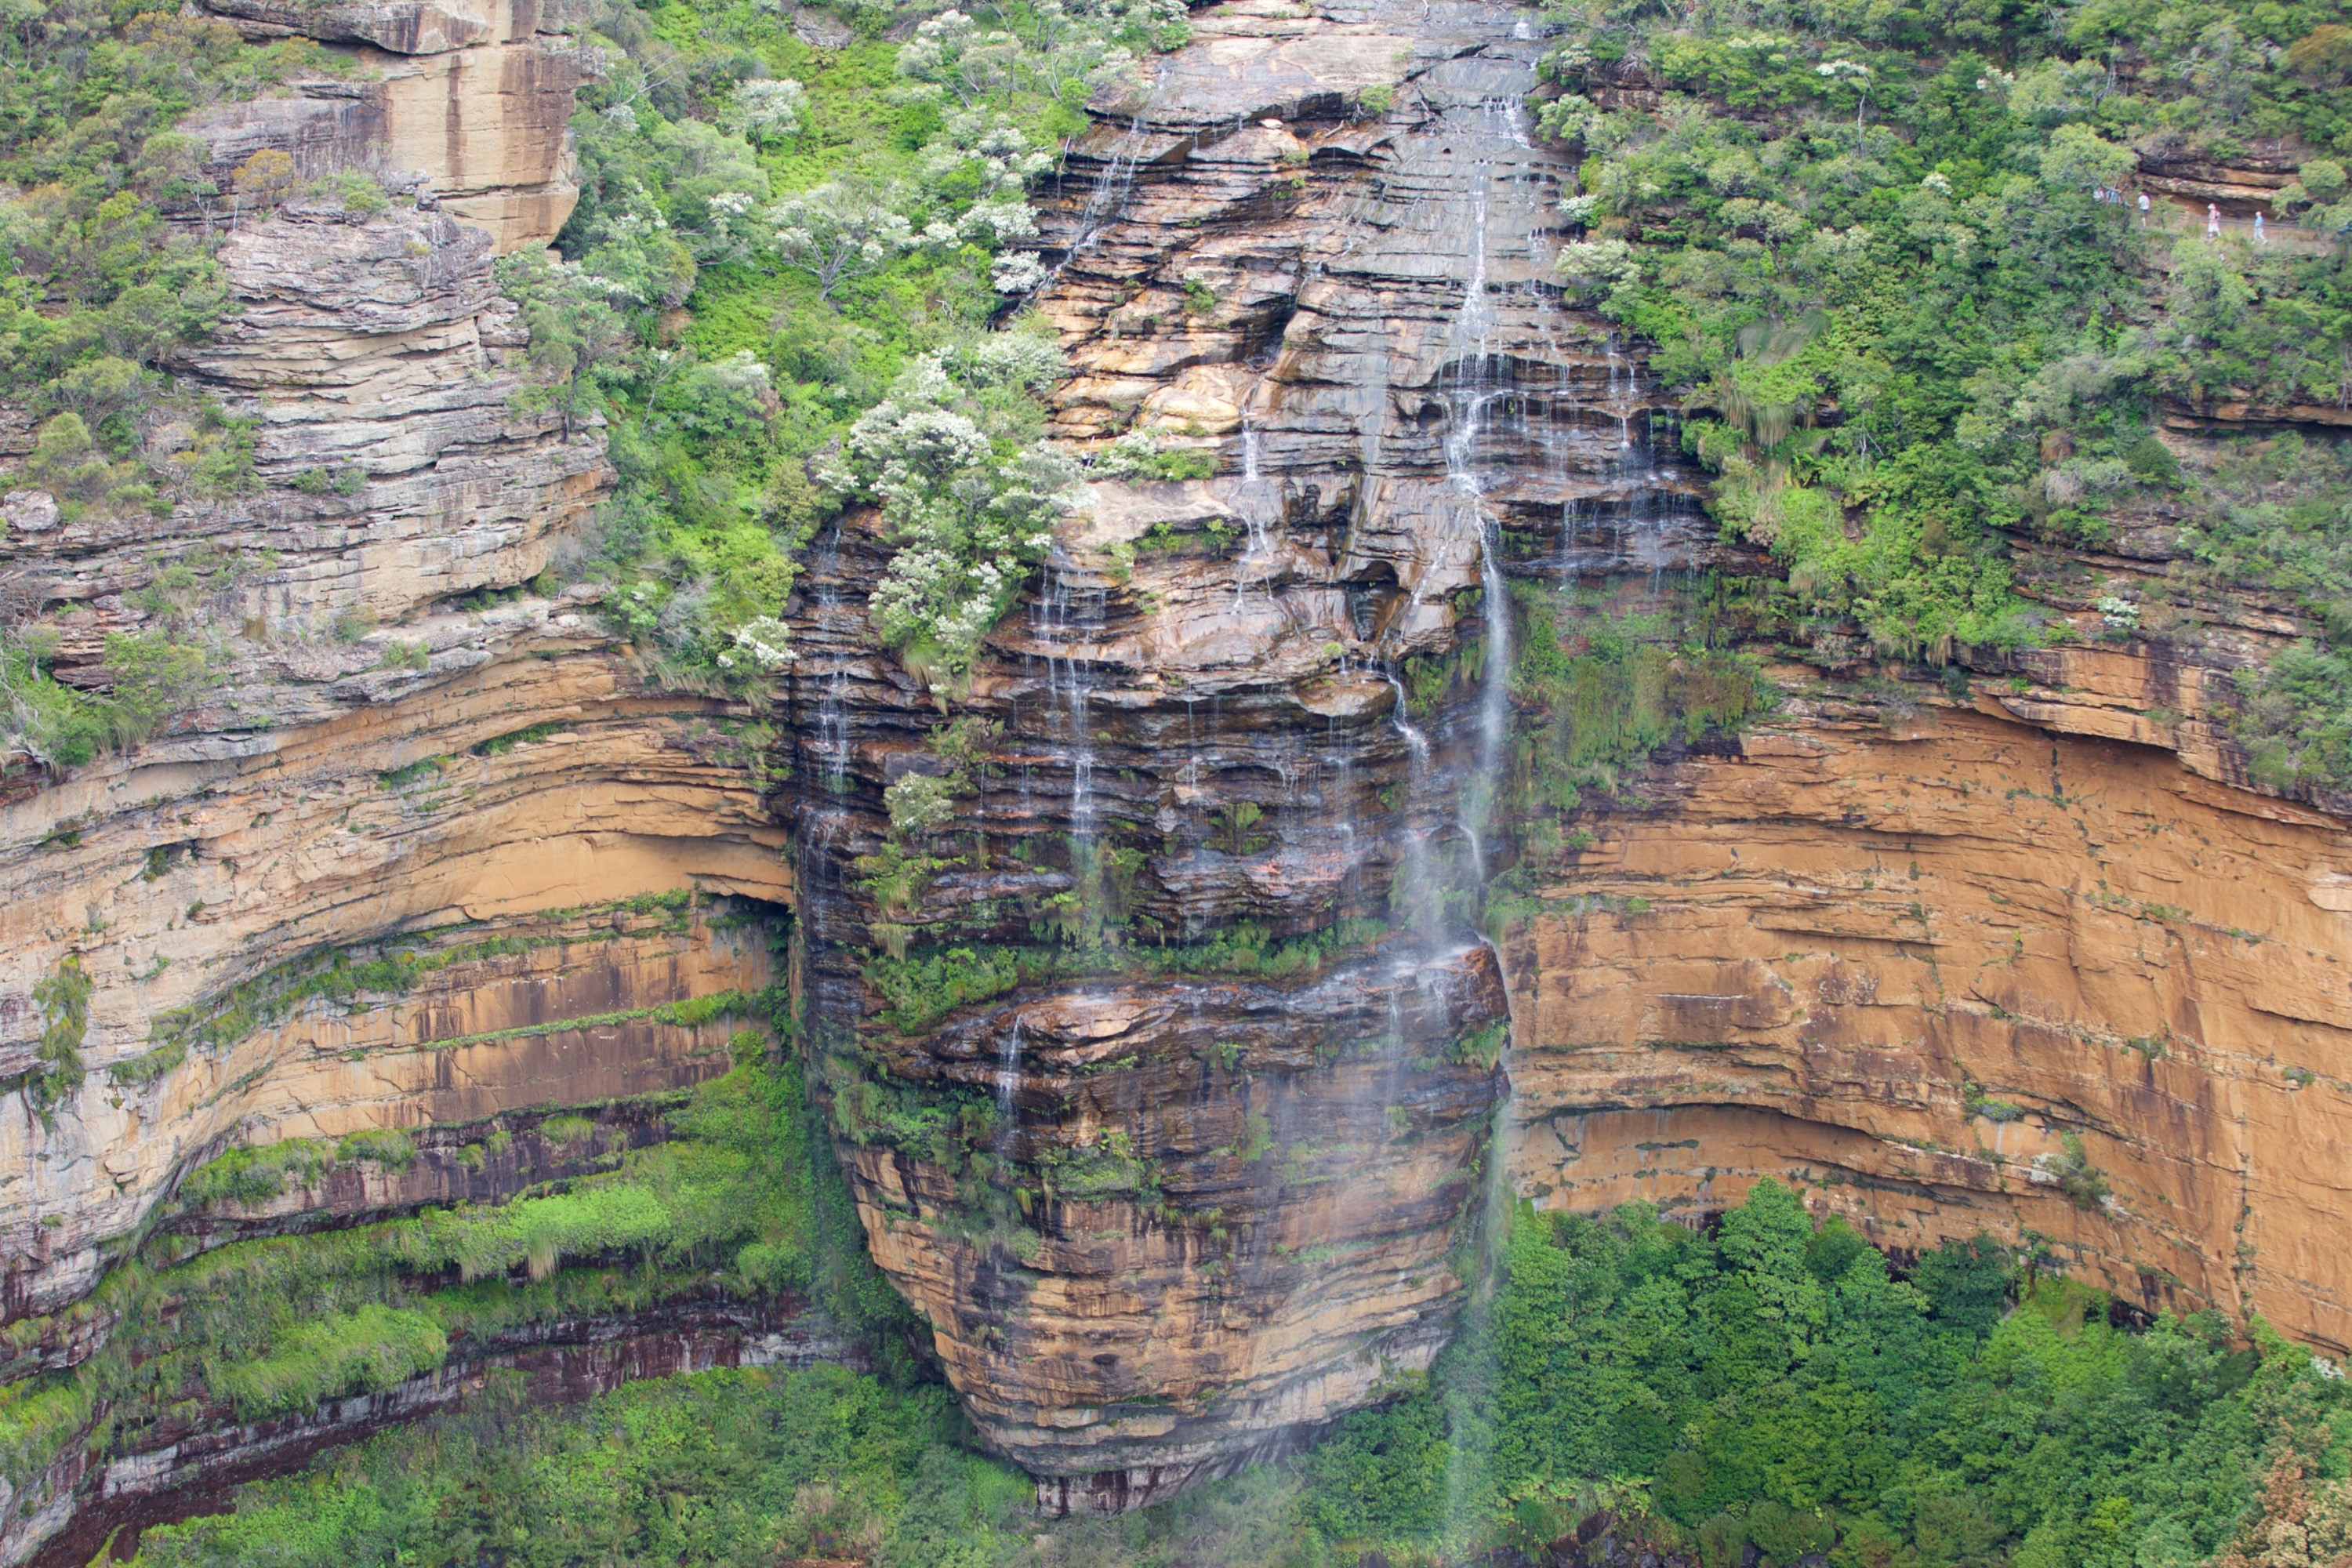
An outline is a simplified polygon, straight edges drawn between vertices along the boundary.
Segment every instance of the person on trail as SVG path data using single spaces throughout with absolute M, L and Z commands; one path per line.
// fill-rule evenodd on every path
M 2209 203 L 2207 218 L 2206 236 L 2209 239 L 2219 239 L 2221 231 L 2220 216 L 2217 205 Z
M 2144 189 L 2138 193 L 2137 201 L 2140 226 L 2144 227 L 2147 225 L 2151 205 L 2150 198 Z
M 2253 237 L 2258 244 L 2268 244 L 2268 239 L 2264 225 L 2264 216 L 2259 212 L 2253 217 Z

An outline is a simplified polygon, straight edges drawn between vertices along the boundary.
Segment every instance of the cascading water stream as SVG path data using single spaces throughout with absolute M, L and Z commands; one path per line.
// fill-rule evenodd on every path
M 1047 275 L 1047 285 L 1058 278 L 1077 256 L 1090 250 L 1100 237 L 1122 216 L 1151 132 L 1148 100 L 1144 110 L 1138 112 L 1114 148 L 1102 175 L 1089 192 L 1086 205 L 1081 210 L 1068 253 Z
M 1097 826 L 1093 781 L 1096 755 L 1089 709 L 1097 677 L 1087 644 L 1101 630 L 1105 607 L 1100 591 L 1073 592 L 1066 563 L 1058 551 L 1047 565 L 1045 589 L 1032 605 L 1032 631 L 1037 641 L 1045 647 L 1049 702 L 1061 718 L 1059 726 L 1069 750 L 1072 780 L 1069 817 L 1074 858 L 1091 852 Z
M 1021 1065 L 1024 1045 L 1021 1020 L 1015 1015 L 1000 1047 L 994 1083 L 996 1122 L 992 1148 L 1001 1170 L 1010 1159 L 1016 1131 L 1017 1108 L 1015 1100 L 1020 1083 Z
M 1241 607 L 1253 583 L 1271 587 L 1276 570 L 1269 515 L 1275 510 L 1277 498 L 1268 495 L 1269 487 L 1260 472 L 1262 431 L 1254 419 L 1244 418 L 1241 433 L 1243 472 L 1237 497 L 1246 532 L 1246 543 L 1235 576 L 1235 608 Z
M 1454 325 L 1456 363 L 1467 367 L 1457 375 L 1444 450 L 1448 484 L 1468 513 L 1479 549 L 1485 644 L 1476 773 L 1469 788 L 1461 793 L 1458 817 L 1472 860 L 1474 887 L 1482 889 L 1486 878 L 1484 839 L 1507 743 L 1509 690 L 1509 599 L 1502 570 L 1500 528 L 1485 500 L 1486 479 L 1478 461 L 1488 410 L 1505 393 L 1498 390 L 1493 310 L 1488 296 L 1488 226 L 1493 162 L 1482 159 L 1475 164 L 1469 194 L 1471 212 L 1469 266 L 1463 307 Z M 1489 121 L 1499 111 L 1491 102 L 1481 112 Z M 1516 110 L 1510 125 L 1517 140 Z
M 828 791 L 837 796 L 846 789 L 851 748 L 848 712 L 848 661 L 835 658 L 820 681 L 817 705 L 816 744 Z M 842 614 L 839 586 L 840 528 L 837 522 L 830 529 L 812 564 L 817 622 L 830 633 Z

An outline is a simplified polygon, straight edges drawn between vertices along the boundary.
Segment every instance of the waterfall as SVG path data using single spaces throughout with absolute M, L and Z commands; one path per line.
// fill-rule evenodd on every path
M 1021 1019 L 1016 1013 L 1001 1046 L 994 1082 L 996 1122 L 992 1149 L 1001 1168 L 1011 1160 L 1017 1121 L 1016 1096 L 1020 1084 L 1023 1041 Z
M 1267 496 L 1268 487 L 1260 473 L 1261 431 L 1254 420 L 1244 417 L 1242 429 L 1243 476 L 1237 497 L 1246 532 L 1246 544 L 1236 573 L 1235 608 L 1240 607 L 1253 581 L 1271 588 L 1277 569 L 1268 512 L 1278 510 L 1279 495 Z
M 1478 541 L 1485 643 L 1476 775 L 1459 798 L 1458 818 L 1473 861 L 1474 887 L 1486 882 L 1484 837 L 1507 745 L 1509 688 L 1509 600 L 1502 570 L 1499 524 L 1484 500 L 1486 480 L 1477 460 L 1487 413 L 1498 396 L 1491 303 L 1488 298 L 1487 233 L 1492 161 L 1480 160 L 1471 184 L 1470 265 L 1463 307 L 1454 327 L 1458 365 L 1466 356 L 1467 369 L 1457 374 L 1444 451 L 1448 486 L 1461 500 Z M 1483 110 L 1490 120 L 1497 110 L 1490 102 Z
M 1409 745 L 1415 761 L 1416 774 L 1428 762 L 1432 751 L 1426 734 L 1412 722 L 1408 711 L 1406 692 L 1397 669 L 1392 664 L 1383 667 L 1383 674 L 1394 695 L 1391 716 L 1394 726 Z
M 1098 589 L 1074 595 L 1067 576 L 1066 563 L 1058 547 L 1046 567 L 1045 589 L 1032 604 L 1032 632 L 1045 648 L 1049 703 L 1059 714 L 1071 761 L 1070 821 L 1074 855 L 1091 850 L 1095 831 L 1094 774 L 1096 753 L 1088 707 L 1097 679 L 1085 642 L 1101 630 L 1105 613 L 1104 596 Z
M 1081 212 L 1069 253 L 1050 276 L 1056 278 L 1076 256 L 1093 247 L 1098 237 L 1122 216 L 1150 133 L 1149 115 L 1139 111 L 1115 146 L 1107 167 L 1088 195 L 1087 204 Z
M 824 767 L 827 790 L 836 795 L 845 791 L 851 748 L 847 701 L 848 665 L 845 659 L 835 658 L 821 679 L 818 690 L 815 748 Z M 836 521 L 828 531 L 812 564 L 811 575 L 816 602 L 815 622 L 830 636 L 842 613 L 839 587 L 840 525 Z
M 1032 636 L 1043 647 L 1047 678 L 1048 714 L 1063 745 L 1069 767 L 1068 859 L 1075 924 L 1065 932 L 1077 946 L 1092 948 L 1101 942 L 1108 912 L 1096 781 L 1097 749 L 1091 721 L 1092 698 L 1102 681 L 1097 660 L 1107 618 L 1107 591 L 1099 587 L 1073 586 L 1068 558 L 1058 545 L 1046 565 L 1044 589 L 1031 605 Z

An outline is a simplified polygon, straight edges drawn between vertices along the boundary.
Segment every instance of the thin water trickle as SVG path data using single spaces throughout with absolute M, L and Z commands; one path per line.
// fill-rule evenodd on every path
M 1278 487 L 1271 486 L 1261 477 L 1261 431 L 1255 420 L 1244 417 L 1242 429 L 1243 474 L 1236 496 L 1247 541 L 1235 574 L 1235 607 L 1240 609 L 1253 583 L 1271 588 L 1277 568 L 1271 525 L 1279 507 Z
M 820 681 L 817 710 L 816 748 L 824 770 L 826 788 L 836 795 L 845 791 L 851 750 L 848 710 L 848 662 L 835 658 Z M 812 565 L 818 622 L 830 634 L 842 608 L 839 589 L 840 529 L 837 521 L 826 535 Z
M 1056 279 L 1076 256 L 1091 249 L 1100 237 L 1118 222 L 1123 214 L 1151 132 L 1148 109 L 1136 114 L 1113 151 L 1108 166 L 1088 195 L 1087 204 L 1081 211 L 1069 253 L 1049 274 L 1049 279 Z
M 1402 679 L 1393 665 L 1383 667 L 1382 672 L 1394 695 L 1391 717 L 1393 724 L 1411 748 L 1417 767 L 1427 763 L 1432 752 L 1426 734 L 1409 719 L 1406 692 Z
M 1460 795 L 1457 817 L 1471 857 L 1475 889 L 1486 882 L 1485 833 L 1508 738 L 1509 601 L 1502 570 L 1499 524 L 1485 500 L 1488 481 L 1481 466 L 1481 447 L 1490 409 L 1511 390 L 1497 387 L 1498 372 L 1493 340 L 1494 318 L 1488 293 L 1488 225 L 1493 164 L 1482 159 L 1476 166 L 1472 186 L 1469 271 L 1463 308 L 1454 327 L 1457 353 L 1467 366 L 1456 374 L 1444 452 L 1449 488 L 1460 497 L 1478 544 L 1486 642 L 1475 778 Z M 1490 104 L 1486 111 L 1490 120 L 1498 111 Z
M 1015 1099 L 1020 1083 L 1023 1044 L 1020 1016 L 1015 1015 L 1000 1047 L 994 1087 L 997 1115 L 993 1151 L 1000 1163 L 1009 1158 L 1016 1129 L 1017 1112 Z
M 1070 822 L 1074 853 L 1090 851 L 1096 832 L 1095 771 L 1096 749 L 1090 719 L 1090 702 L 1097 679 L 1088 645 L 1097 639 L 1105 619 L 1105 596 L 1100 590 L 1073 590 L 1065 561 L 1058 548 L 1046 565 L 1045 591 L 1032 603 L 1032 634 L 1045 648 L 1049 704 L 1058 714 L 1071 764 Z

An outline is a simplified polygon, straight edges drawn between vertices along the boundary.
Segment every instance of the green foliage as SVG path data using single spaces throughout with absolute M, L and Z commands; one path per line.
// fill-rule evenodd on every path
M 2323 637 L 2284 648 L 2265 669 L 2240 676 L 2240 702 L 2231 724 L 2258 780 L 2278 788 L 2352 786 L 2352 665 L 2344 650 L 2352 636 L 2352 510 L 2342 499 L 2352 487 L 2352 458 L 2335 441 L 2313 441 L 2293 432 L 2232 444 L 2215 466 L 2189 487 L 2182 542 L 2193 554 L 2193 587 L 2209 592 L 2255 586 L 2285 595 L 2319 625 Z
M 406 1131 L 396 1129 L 359 1131 L 345 1135 L 337 1142 L 334 1158 L 339 1162 L 367 1162 L 391 1172 L 404 1171 L 414 1163 L 416 1153 L 415 1142 Z
M 547 1118 L 541 1122 L 537 1130 L 542 1139 L 559 1148 L 568 1148 L 571 1144 L 590 1139 L 595 1132 L 596 1124 L 586 1117 L 572 1114 L 562 1114 Z
M 121 519 L 131 526 L 184 500 L 223 499 L 252 490 L 252 422 L 228 419 L 215 403 L 179 385 L 171 372 L 180 350 L 205 338 L 221 320 L 228 299 L 211 253 L 233 213 L 254 204 L 242 190 L 222 190 L 202 168 L 203 142 L 171 129 L 188 110 L 226 100 L 254 99 L 297 68 L 311 75 L 347 68 L 307 39 L 247 44 L 229 22 L 206 16 L 64 0 L 10 11 L 0 66 L 0 392 L 26 406 L 39 426 L 14 483 L 51 491 L 67 521 Z M 14 629 L 0 637 L 0 731 L 58 767 L 81 766 L 103 751 L 143 740 L 203 684 L 182 649 L 110 638 L 107 665 L 119 682 L 113 697 L 91 696 L 48 680 L 43 643 Z
M 958 1424 L 942 1389 L 893 1392 L 874 1378 L 821 1366 L 803 1372 L 726 1371 L 625 1387 L 575 1410 L 530 1411 L 494 1399 L 476 1411 L 378 1438 L 300 1475 L 244 1490 L 236 1512 L 145 1532 L 136 1562 L 150 1568 L 267 1563 L 284 1565 L 497 1561 L 521 1568 L 587 1563 L 765 1563 L 872 1549 L 902 1568 L 979 1568 L 1015 1561 L 1030 1485 L 1017 1471 L 957 1447 Z
M 0 1459 L 12 1484 L 40 1468 L 93 1409 L 108 1411 L 100 1452 L 139 1440 L 187 1399 L 227 1399 L 244 1415 L 290 1412 L 352 1393 L 382 1388 L 440 1363 L 446 1352 L 520 1326 L 649 1308 L 690 1294 L 750 1298 L 786 1289 L 823 1295 L 857 1269 L 829 1254 L 850 1237 L 820 1236 L 815 1207 L 831 1153 L 809 1137 L 800 1067 L 755 1059 L 700 1087 L 669 1119 L 672 1141 L 626 1152 L 614 1168 L 499 1205 L 466 1205 L 353 1228 L 234 1243 L 187 1259 L 183 1240 L 163 1233 L 115 1268 L 75 1314 L 105 1313 L 117 1323 L 100 1352 L 74 1368 L 0 1392 Z M 415 1156 L 407 1132 L 354 1132 L 333 1148 L 309 1140 L 224 1152 L 183 1181 L 181 1205 L 262 1204 L 289 1189 L 312 1185 L 338 1163 L 362 1161 L 398 1170 Z M 19 1330 L 37 1340 L 55 1321 L 27 1319 Z M 869 1310 L 857 1327 L 888 1321 Z
M 1020 955 L 1007 951 L 952 948 L 915 958 L 878 956 L 869 961 L 862 972 L 866 982 L 886 1003 L 885 1021 L 903 1034 L 919 1034 L 959 1007 L 991 999 L 1013 989 L 1024 978 Z
M 1094 457 L 1095 470 L 1116 478 L 1165 481 L 1202 479 L 1212 477 L 1216 469 L 1214 453 L 1193 447 L 1166 447 L 1154 433 L 1129 430 Z M 1139 549 L 1168 551 L 1177 547 L 1181 536 L 1165 524 L 1154 524 L 1158 538 L 1137 542 Z
M 0 725 L 51 763 L 63 767 L 81 766 L 104 752 L 128 748 L 151 738 L 214 684 L 215 675 L 205 648 L 176 642 L 164 631 L 107 634 L 105 670 L 112 684 L 110 692 L 99 695 L 63 686 L 47 674 L 48 647 L 37 636 L 0 630 Z
M 1501 1542 L 1526 1520 L 1560 1534 L 1595 1507 L 1613 1507 L 1661 1542 L 1695 1547 L 1703 1563 L 1737 1563 L 1748 1545 L 1779 1566 L 1819 1549 L 1839 1564 L 2027 1561 L 2039 1542 L 2058 1543 L 2051 1561 L 2127 1568 L 2177 1541 L 2182 1563 L 2207 1558 L 2230 1542 L 2261 1463 L 2305 1416 L 2345 1406 L 2339 1386 L 2286 1345 L 2257 1354 L 2234 1347 L 2227 1326 L 2210 1313 L 2130 1333 L 2104 1321 L 2105 1298 L 2077 1287 L 2028 1281 L 2025 1310 L 2003 1314 L 2017 1277 L 2008 1258 L 1985 1240 L 1949 1244 L 1922 1258 L 1906 1283 L 1842 1221 L 1815 1227 L 1792 1193 L 1766 1181 L 1707 1237 L 1632 1205 L 1601 1220 L 1521 1211 L 1511 1224 L 1495 1300 L 1425 1383 L 1381 1410 L 1353 1415 L 1303 1461 L 1302 1520 L 1329 1539 L 1402 1548 Z
M 243 1420 L 312 1408 L 330 1399 L 381 1391 L 438 1366 L 447 1352 L 447 1337 L 431 1316 L 372 1303 L 353 1312 L 307 1321 L 293 1328 L 271 1354 L 226 1369 L 216 1380 L 215 1392 L 228 1399 Z
M 510 258 L 503 272 L 533 331 L 534 386 L 521 405 L 567 423 L 604 416 L 621 488 L 604 510 L 591 572 L 614 583 L 605 611 L 677 684 L 761 689 L 792 658 L 781 617 L 807 542 L 848 498 L 872 499 L 885 510 L 891 559 L 875 601 L 877 626 L 911 668 L 950 689 L 1037 560 L 1076 469 L 1042 446 L 1038 379 L 1057 373 L 1045 337 L 987 331 L 1003 303 L 1043 278 L 1034 256 L 1011 248 L 1035 232 L 1024 187 L 1052 162 L 1044 149 L 1082 126 L 1079 104 L 1135 77 L 1134 53 L 1184 35 L 1176 7 L 1153 2 L 929 19 L 902 45 L 869 36 L 839 51 L 816 51 L 793 35 L 782 12 L 737 4 L 614 9 L 596 24 L 610 63 L 606 80 L 584 89 L 576 121 L 583 196 L 551 258 Z
M 52 1121 L 55 1109 L 82 1085 L 86 1075 L 79 1051 L 86 1038 L 93 983 L 78 953 L 69 953 L 60 960 L 56 969 L 33 984 L 33 999 L 41 1013 L 42 1029 L 35 1047 L 35 1066 L 19 1080 L 29 1105 L 47 1127 Z
M 266 1145 L 243 1145 L 230 1149 L 194 1170 L 181 1183 L 177 1197 L 184 1205 L 195 1209 L 215 1203 L 258 1205 L 280 1194 L 289 1185 L 307 1190 L 332 1168 L 335 1154 L 325 1145 L 299 1138 Z
M 140 1089 L 161 1079 L 183 1064 L 186 1058 L 186 1047 L 182 1042 L 173 1041 L 154 1047 L 125 1061 L 110 1065 L 107 1069 L 110 1080 L 122 1087 Z
M 1024 984 L 1040 984 L 1092 976 L 1172 973 L 1255 975 L 1278 979 L 1310 976 L 1327 964 L 1388 936 L 1389 927 L 1378 919 L 1349 917 L 1318 931 L 1277 942 L 1264 927 L 1246 921 L 1216 931 L 1202 943 L 950 948 L 923 951 L 914 956 L 877 955 L 868 959 L 860 973 L 886 1005 L 883 1019 L 903 1033 L 921 1034 L 958 1007 L 984 1002 Z
M 1237 800 L 1226 803 L 1214 813 L 1217 845 L 1227 854 L 1238 857 L 1255 854 L 1266 847 L 1270 841 L 1265 835 L 1253 831 L 1264 816 L 1263 807 L 1253 802 Z
M 536 744 L 563 731 L 565 727 L 561 721 L 547 721 L 493 737 L 475 744 L 468 749 L 475 755 L 486 757 L 501 756 L 519 746 Z
M 2279 788 L 2318 784 L 2338 789 L 2352 787 L 2352 649 L 2319 647 L 2306 640 L 2280 653 L 2244 695 L 2233 725 L 2239 739 L 2247 745 L 2254 776 Z
M 1049 335 L 1024 331 L 984 336 L 918 358 L 893 385 L 890 396 L 863 416 L 848 432 L 845 466 L 827 478 L 845 492 L 880 503 L 897 551 L 870 603 L 876 627 L 912 667 L 959 677 L 1052 543 L 1052 522 L 1071 505 L 1079 473 L 1075 464 L 1035 439 L 1041 412 L 1035 395 L 1063 374 L 1059 352 Z
M 1732 733 L 1773 706 L 1773 689 L 1752 657 L 1711 647 L 1691 627 L 1675 628 L 1664 613 L 1615 617 L 1587 612 L 1533 585 L 1516 584 L 1513 591 L 1520 625 L 1515 642 L 1510 691 L 1518 711 L 1515 727 L 1515 784 L 1527 809 L 1576 807 L 1585 788 L 1613 788 L 1620 773 L 1669 741 L 1695 742 L 1711 729 Z
M 1562 95 L 1541 107 L 1542 124 L 1588 154 L 1569 215 L 1591 229 L 1561 259 L 1573 286 L 1655 347 L 1652 367 L 1707 416 L 1686 426 L 1685 441 L 1719 475 L 1713 500 L 1726 525 L 1774 550 L 1806 616 L 1858 618 L 1883 649 L 1945 663 L 1958 644 L 2011 644 L 2042 636 L 2011 592 L 2001 529 L 2088 538 L 2105 505 L 2173 477 L 2150 437 L 2158 393 L 2284 402 L 2339 399 L 2352 336 L 2340 258 L 2189 238 L 2159 268 L 2171 237 L 2100 194 L 2131 179 L 2133 143 L 2231 149 L 2257 125 L 2333 140 L 2348 129 L 2338 100 L 2292 57 L 2336 18 L 2326 5 L 2082 4 L 2054 26 L 2024 13 L 1901 5 L 1816 7 L 1764 17 L 1727 3 L 1643 11 L 1568 0 L 1566 43 L 1545 64 Z M 1590 93 L 1612 62 L 1639 57 L 1665 90 L 1657 106 L 1602 110 Z M 2145 62 L 2122 78 L 2106 62 Z

